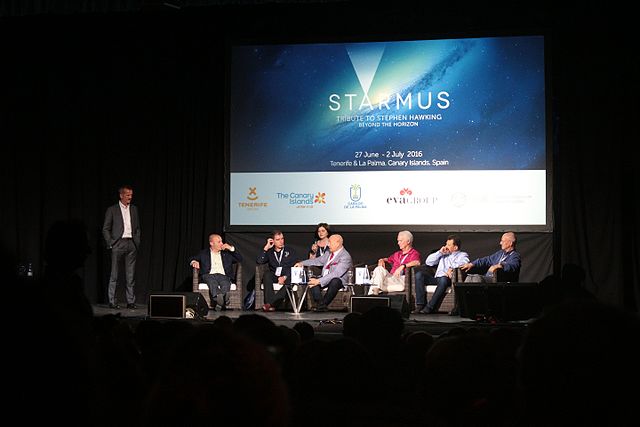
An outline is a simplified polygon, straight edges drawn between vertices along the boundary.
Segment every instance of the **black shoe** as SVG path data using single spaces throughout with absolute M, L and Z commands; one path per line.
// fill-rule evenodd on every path
M 416 314 L 419 313 L 424 309 L 424 305 L 416 305 L 415 309 L 411 311 L 412 314 Z
M 127 309 L 135 309 L 137 308 L 136 304 L 132 303 L 128 303 L 130 304 L 127 304 Z
M 455 308 L 447 314 L 450 316 L 459 316 L 460 314 L 458 309 L 456 308 Z
M 434 314 L 434 313 L 430 308 L 426 307 L 419 312 L 421 314 Z
M 233 311 L 233 308 L 226 306 L 222 306 L 221 309 L 221 311 Z
M 121 307 L 117 304 L 115 304 L 109 303 L 109 308 L 112 309 L 120 309 Z
M 326 312 L 328 311 L 328 307 L 324 305 L 320 305 L 313 308 L 313 311 L 318 312 Z

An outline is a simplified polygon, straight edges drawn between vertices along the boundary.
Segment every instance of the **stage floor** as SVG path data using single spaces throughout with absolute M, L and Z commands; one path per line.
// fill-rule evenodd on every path
M 261 311 L 250 311 L 234 310 L 221 312 L 209 310 L 205 319 L 184 319 L 184 321 L 211 322 L 221 316 L 227 316 L 233 320 L 243 315 L 256 314 L 267 317 L 276 324 L 292 327 L 299 322 L 306 322 L 312 325 L 317 336 L 327 338 L 339 338 L 342 334 L 342 322 L 348 311 L 333 311 L 318 313 L 310 311 L 304 311 L 298 314 L 288 311 L 279 311 L 266 313 Z M 533 319 L 521 321 L 495 322 L 463 318 L 442 313 L 426 315 L 422 314 L 410 314 L 409 318 L 405 320 L 405 332 L 426 331 L 435 337 L 455 327 L 470 328 L 496 328 L 500 327 L 517 328 L 525 328 Z M 148 306 L 139 304 L 136 309 L 130 309 L 122 308 L 117 310 L 109 309 L 107 305 L 99 304 L 93 306 L 94 316 L 117 315 L 134 323 L 148 319 Z M 166 319 L 153 317 L 153 319 L 162 320 Z

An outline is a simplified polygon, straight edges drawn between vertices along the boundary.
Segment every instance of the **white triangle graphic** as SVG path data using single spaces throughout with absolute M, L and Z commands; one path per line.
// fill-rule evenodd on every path
M 375 75 L 386 46 L 384 43 L 375 43 L 371 44 L 356 44 L 347 46 L 346 49 L 365 95 L 367 95 L 372 82 Z

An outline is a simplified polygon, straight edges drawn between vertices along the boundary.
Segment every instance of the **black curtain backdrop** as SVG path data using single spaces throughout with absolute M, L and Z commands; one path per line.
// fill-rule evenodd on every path
M 117 201 L 117 187 L 125 182 L 134 186 L 134 202 L 140 209 L 143 241 L 137 267 L 138 301 L 145 301 L 152 291 L 184 289 L 190 287 L 188 257 L 206 246 L 209 232 L 223 232 L 225 163 L 225 101 L 226 45 L 230 39 L 319 41 L 344 38 L 424 38 L 445 36 L 510 34 L 536 30 L 546 30 L 551 70 L 555 232 L 551 233 L 519 233 L 519 247 L 524 259 L 521 281 L 540 281 L 566 264 L 576 264 L 586 271 L 584 287 L 602 301 L 637 311 L 640 295 L 639 211 L 634 196 L 639 183 L 634 157 L 636 137 L 638 82 L 637 52 L 629 20 L 611 4 L 607 10 L 588 6 L 558 8 L 540 4 L 463 9 L 402 1 L 384 10 L 363 10 L 350 2 L 304 4 L 222 5 L 210 7 L 83 14 L 49 14 L 0 17 L 2 56 L 0 111 L 2 206 L 0 213 L 2 258 L 12 269 L 20 262 L 33 262 L 38 276 L 43 270 L 42 248 L 48 226 L 58 219 L 81 218 L 88 227 L 92 252 L 84 268 L 87 295 L 95 302 L 104 302 L 110 261 L 100 234 L 106 207 Z M 344 229 L 345 245 L 357 262 L 373 261 L 395 250 L 395 233 L 352 233 Z M 254 259 L 263 244 L 264 233 L 230 233 L 225 237 L 245 254 L 245 286 L 250 286 Z M 500 233 L 462 233 L 464 247 L 473 258 L 497 251 Z M 447 233 L 416 233 L 416 247 L 424 254 L 440 245 Z M 286 234 L 288 242 L 304 253 L 313 232 Z

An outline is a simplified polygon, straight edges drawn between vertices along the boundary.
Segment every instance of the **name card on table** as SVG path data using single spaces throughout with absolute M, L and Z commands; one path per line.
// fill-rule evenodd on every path
M 370 277 L 369 272 L 367 268 L 357 267 L 355 269 L 355 284 L 363 285 L 366 284 L 370 284 Z
M 306 283 L 306 281 L 304 277 L 304 268 L 302 267 L 291 267 L 291 283 L 298 284 L 302 283 Z

